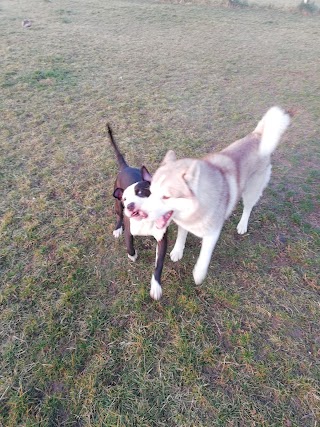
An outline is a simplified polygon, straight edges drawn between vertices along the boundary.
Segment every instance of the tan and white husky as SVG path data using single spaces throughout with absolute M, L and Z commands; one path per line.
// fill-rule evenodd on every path
M 243 213 L 237 228 L 239 234 L 246 234 L 250 212 L 259 199 L 271 176 L 271 155 L 275 149 L 282 135 L 290 123 L 290 118 L 288 113 L 277 107 L 272 107 L 265 115 L 252 133 L 237 141 L 218 153 L 211 153 L 201 159 L 176 159 L 174 151 L 168 151 L 161 165 L 153 176 L 150 189 L 151 195 L 145 199 L 140 207 L 141 213 L 150 220 L 156 221 L 156 226 L 161 229 L 166 227 L 170 219 L 178 224 L 178 236 L 174 247 L 170 255 L 173 262 L 182 259 L 187 233 L 190 232 L 203 239 L 199 257 L 193 271 L 194 283 L 199 284 L 205 279 L 213 250 L 218 239 L 225 220 L 229 217 L 237 202 L 242 198 L 243 204 Z

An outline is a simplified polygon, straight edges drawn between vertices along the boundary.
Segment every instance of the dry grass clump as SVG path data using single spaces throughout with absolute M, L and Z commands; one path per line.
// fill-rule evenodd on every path
M 154 426 L 158 427 L 267 426 L 315 427 L 319 417 L 318 368 L 319 352 L 319 188 L 318 148 L 319 144 L 320 111 L 318 74 L 320 50 L 318 18 L 255 8 L 227 8 L 122 0 L 93 0 L 89 2 L 21 0 L 17 2 L 1 1 L 0 146 L 0 354 L 0 426 Z M 112 235 L 114 220 L 112 189 L 118 167 L 104 130 L 107 120 L 112 123 L 120 146 L 130 164 L 155 170 L 167 149 L 174 149 L 179 156 L 201 156 L 213 149 L 219 149 L 252 130 L 264 112 L 274 103 L 298 111 L 274 157 L 272 181 L 252 215 L 249 232 L 240 238 L 235 231 L 241 208 L 227 222 L 214 253 L 206 281 L 199 287 L 194 285 L 191 272 L 199 251 L 199 239 L 189 236 L 184 258 L 176 265 L 167 258 L 163 273 L 164 297 L 159 303 L 149 300 L 149 283 L 154 261 L 154 238 L 137 239 L 139 258 L 135 264 L 128 262 L 123 240 L 115 241 Z M 169 233 L 169 249 L 174 245 L 176 230 L 173 225 Z M 26 17 L 33 23 L 27 30 L 20 25 Z

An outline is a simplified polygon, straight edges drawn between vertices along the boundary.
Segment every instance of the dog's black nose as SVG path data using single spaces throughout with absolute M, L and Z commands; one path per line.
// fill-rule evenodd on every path
M 127 206 L 127 208 L 130 212 L 134 211 L 135 205 L 132 201 L 131 204 L 130 202 Z

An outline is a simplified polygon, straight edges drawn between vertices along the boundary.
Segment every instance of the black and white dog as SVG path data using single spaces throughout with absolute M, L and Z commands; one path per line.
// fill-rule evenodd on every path
M 119 172 L 115 182 L 113 195 L 116 199 L 115 206 L 117 221 L 113 234 L 115 238 L 119 238 L 123 231 L 129 260 L 136 261 L 137 257 L 137 252 L 134 247 L 133 236 L 138 235 L 144 236 L 151 235 L 157 240 L 155 270 L 151 280 L 150 296 L 155 300 L 159 300 L 162 296 L 161 277 L 167 246 L 167 227 L 164 229 L 158 229 L 155 225 L 155 221 L 149 221 L 140 209 L 141 204 L 145 198 L 149 197 L 150 193 L 149 189 L 151 180 L 151 176 L 145 166 L 140 169 L 129 167 L 116 145 L 110 125 L 108 123 L 107 127 L 111 143 L 115 151 L 119 167 Z

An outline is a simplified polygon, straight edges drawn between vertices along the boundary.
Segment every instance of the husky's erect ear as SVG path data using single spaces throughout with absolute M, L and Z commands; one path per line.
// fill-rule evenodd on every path
M 164 165 L 169 162 L 177 160 L 176 159 L 176 155 L 174 151 L 173 150 L 169 150 L 166 154 L 164 158 L 161 163 L 161 165 Z
M 192 162 L 192 163 L 183 175 L 183 178 L 186 183 L 191 191 L 193 193 L 197 192 L 199 181 L 201 165 L 199 161 L 196 160 Z
M 124 190 L 121 188 L 116 188 L 113 193 L 113 196 L 117 199 L 121 201 L 123 194 Z
M 176 191 L 176 195 L 174 190 L 170 191 L 173 195 L 173 197 L 180 198 L 188 198 L 192 197 L 194 193 L 193 193 L 192 189 L 189 184 L 184 178 L 184 174 L 182 177 L 182 179 L 179 185 L 179 189 L 177 190 Z
M 152 177 L 151 175 L 145 166 L 142 166 L 141 169 L 141 174 L 144 181 L 151 182 Z

